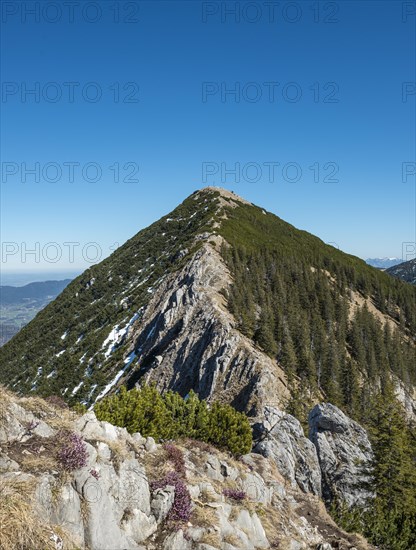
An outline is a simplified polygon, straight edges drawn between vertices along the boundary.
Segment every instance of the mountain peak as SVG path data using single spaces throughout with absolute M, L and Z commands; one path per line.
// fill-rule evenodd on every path
M 411 306 L 415 289 L 368 266 L 361 260 L 328 246 L 315 236 L 300 230 L 226 189 L 210 186 L 197 190 L 170 213 L 135 235 L 100 264 L 92 266 L 69 285 L 62 294 L 0 350 L 0 380 L 18 392 L 60 395 L 71 403 L 81 402 L 89 406 L 122 385 L 131 388 L 143 382 L 155 382 L 160 390 L 173 389 L 184 396 L 192 389 L 206 400 L 225 400 L 256 418 L 264 406 L 283 406 L 292 392 L 286 374 L 308 377 L 318 387 L 317 366 L 324 362 L 328 369 L 333 361 L 319 355 L 332 342 L 321 327 L 336 325 L 337 319 L 333 312 L 343 312 L 345 319 L 354 319 L 363 302 L 386 323 L 397 325 L 406 341 L 416 324 L 415 313 Z M 339 343 L 335 362 L 349 352 L 349 337 L 344 330 L 344 340 Z M 331 391 L 330 375 L 318 380 L 324 391 Z M 413 380 L 416 376 L 409 366 L 409 377 Z M 311 350 L 306 358 L 300 352 L 305 349 Z M 366 363 L 358 367 L 366 370 Z
M 208 193 L 217 193 L 222 197 L 226 199 L 242 203 L 243 204 L 251 205 L 253 204 L 242 197 L 238 195 L 233 191 L 230 191 L 224 188 L 213 186 L 208 186 L 203 188 L 198 192 L 203 194 Z

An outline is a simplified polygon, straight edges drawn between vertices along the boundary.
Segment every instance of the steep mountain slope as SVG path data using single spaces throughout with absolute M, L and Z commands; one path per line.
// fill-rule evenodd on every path
M 392 276 L 414 285 L 416 284 L 416 258 L 399 264 L 386 270 L 387 273 Z
M 414 340 L 416 320 L 414 288 L 368 266 L 363 261 L 343 253 L 229 192 L 213 188 L 206 188 L 193 194 L 171 213 L 135 236 L 103 262 L 87 270 L 0 351 L 0 380 L 20 393 L 60 394 L 70 401 L 82 401 L 89 405 L 121 384 L 131 387 L 140 380 L 155 381 L 160 389 L 172 388 L 184 395 L 192 388 L 205 398 L 220 397 L 253 416 L 262 415 L 265 405 L 283 406 L 292 395 L 293 407 L 306 399 L 298 394 L 302 387 L 310 400 L 318 393 L 347 408 L 355 409 L 356 387 L 367 387 L 366 380 L 376 384 L 391 370 L 408 386 L 415 383 Z

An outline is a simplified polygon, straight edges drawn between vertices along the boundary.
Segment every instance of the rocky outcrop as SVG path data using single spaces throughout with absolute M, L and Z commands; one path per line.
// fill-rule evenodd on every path
M 273 407 L 264 407 L 264 420 L 254 426 L 255 432 L 260 440 L 254 447 L 253 451 L 273 460 L 284 477 L 289 480 L 294 487 L 298 486 L 302 491 L 321 496 L 321 475 L 317 453 L 314 445 L 304 434 L 303 428 L 297 419 Z
M 315 406 L 309 415 L 309 437 L 316 447 L 320 467 L 322 474 L 322 491 L 325 501 L 331 502 L 337 499 L 343 501 L 349 506 L 365 506 L 374 495 L 371 491 L 371 480 L 369 471 L 373 457 L 372 449 L 366 431 L 357 423 L 346 416 L 341 410 L 329 403 L 323 403 Z
M 233 316 L 227 311 L 223 291 L 231 282 L 230 275 L 218 250 L 222 242 L 220 237 L 208 234 L 201 237 L 204 242 L 199 250 L 182 270 L 169 276 L 161 283 L 146 310 L 137 331 L 131 335 L 131 347 L 126 350 L 125 361 L 135 352 L 138 357 L 138 367 L 124 379 L 130 388 L 142 377 L 147 381 L 155 382 L 160 390 L 171 388 L 185 396 L 191 388 L 208 401 L 214 398 L 229 402 L 236 408 L 254 416 L 260 412 L 273 394 L 276 405 L 282 405 L 288 394 L 284 374 L 276 362 L 254 346 L 252 342 L 237 330 Z
M 392 377 L 395 389 L 395 394 L 397 399 L 403 407 L 406 416 L 409 421 L 414 425 L 416 425 L 416 388 L 410 386 L 406 386 L 398 377 L 394 376 Z
M 372 497 L 370 472 L 373 455 L 367 433 L 360 425 L 349 418 L 338 408 L 328 403 L 315 405 L 309 416 L 309 439 L 305 436 L 302 426 L 296 418 L 273 407 L 264 407 L 262 420 L 254 424 L 253 429 L 256 442 L 253 451 L 273 461 L 286 480 L 306 493 L 322 496 L 327 504 L 340 500 L 351 506 L 365 506 Z
M 250 550 L 278 548 L 295 550 L 325 548 L 365 550 L 369 546 L 358 537 L 342 532 L 329 517 L 318 497 L 304 493 L 286 481 L 276 467 L 276 462 L 255 454 L 248 454 L 237 461 L 227 454 L 201 443 L 190 441 L 175 445 L 183 455 L 183 487 L 175 481 L 175 465 L 171 464 L 165 446 L 107 423 L 98 421 L 92 412 L 80 417 L 68 410 L 58 410 L 38 398 L 18 399 L 0 389 L 0 414 L 2 433 L 0 460 L 0 494 L 0 518 L 1 523 L 0 546 L 5 550 L 17 550 L 25 542 L 27 548 L 111 550 Z M 86 462 L 74 469 L 63 470 L 54 453 L 57 435 L 62 429 L 69 430 L 83 439 L 87 455 Z M 189 497 L 190 513 L 186 520 L 178 521 L 173 525 L 170 513 L 177 508 L 185 489 Z M 160 484 L 160 479 L 171 479 L 172 483 Z

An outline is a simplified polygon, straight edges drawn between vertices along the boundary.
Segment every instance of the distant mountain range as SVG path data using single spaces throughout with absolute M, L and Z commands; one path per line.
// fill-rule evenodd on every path
M 8 341 L 26 324 L 34 318 L 38 312 L 46 306 L 51 301 L 58 296 L 71 281 L 71 278 L 59 281 L 34 282 L 20 287 L 6 285 L 0 286 L 0 347 Z
M 40 301 L 53 299 L 55 297 L 70 283 L 71 279 L 67 279 L 60 281 L 56 281 L 34 282 L 21 287 L 9 286 L 0 286 L 0 302 L 1 306 L 12 304 L 20 304 L 35 301 Z
M 400 279 L 406 282 L 416 285 L 416 258 L 402 263 L 396 266 L 390 268 L 385 271 L 392 276 Z
M 393 257 L 394 258 L 383 257 L 385 258 L 369 258 L 365 260 L 367 264 L 373 267 L 381 269 L 387 269 L 394 266 L 399 264 L 403 261 L 402 259 Z

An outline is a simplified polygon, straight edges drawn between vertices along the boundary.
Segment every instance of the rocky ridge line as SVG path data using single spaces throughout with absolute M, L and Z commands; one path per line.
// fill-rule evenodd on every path
M 167 527 L 166 519 L 175 502 L 176 488 L 169 485 L 161 489 L 152 489 L 152 481 L 157 481 L 175 468 L 167 459 L 164 447 L 153 440 L 97 420 L 92 411 L 80 417 L 68 410 L 57 409 L 38 398 L 18 398 L 0 389 L 0 492 L 9 497 L 0 501 L 0 518 L 7 518 L 4 528 L 14 527 L 5 550 L 17 549 L 20 538 L 40 532 L 42 548 L 61 550 L 85 549 L 96 550 L 246 550 L 268 549 L 365 550 L 371 547 L 360 537 L 344 533 L 332 521 L 318 497 L 302 492 L 283 477 L 273 461 L 256 454 L 246 455 L 237 461 L 227 454 L 194 441 L 183 441 L 175 444 L 184 457 L 186 483 L 191 499 L 192 513 L 188 522 L 173 529 Z M 85 442 L 88 458 L 84 466 L 66 474 L 60 470 L 53 456 L 51 445 L 58 430 L 64 427 L 80 435 Z M 25 523 L 13 523 L 15 510 L 7 510 L 8 502 L 24 497 Z M 231 490 L 243 492 L 245 498 L 239 501 L 227 496 Z M 3 529 L 0 540 L 5 541 L 8 533 Z

